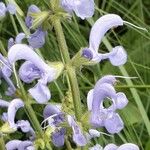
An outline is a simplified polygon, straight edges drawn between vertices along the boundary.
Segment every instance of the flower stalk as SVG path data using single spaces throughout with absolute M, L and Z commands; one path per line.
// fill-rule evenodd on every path
M 61 24 L 60 20 L 59 19 L 55 19 L 53 22 L 53 24 L 56 34 L 57 39 L 59 46 L 63 59 L 63 60 L 66 65 L 67 74 L 69 79 L 70 88 L 72 94 L 74 106 L 75 112 L 76 117 L 78 121 L 80 120 L 81 112 L 82 112 L 81 105 L 80 95 L 79 88 L 76 75 L 75 68 L 73 66 L 69 65 L 70 61 L 70 57 L 69 54 L 68 49 L 65 38 Z

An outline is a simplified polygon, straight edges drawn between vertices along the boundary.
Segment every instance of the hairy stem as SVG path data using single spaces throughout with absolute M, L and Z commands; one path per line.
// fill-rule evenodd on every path
M 70 84 L 73 100 L 74 105 L 75 113 L 77 120 L 80 120 L 82 109 L 81 110 L 81 105 L 80 94 L 77 80 L 76 75 L 75 68 L 73 68 L 70 64 L 69 66 L 70 62 L 70 58 L 68 49 L 65 38 L 61 24 L 60 20 L 58 18 L 56 21 L 56 18 L 53 22 L 54 28 L 56 33 L 57 39 L 59 46 L 63 59 L 63 60 L 66 65 L 67 74 L 69 79 Z

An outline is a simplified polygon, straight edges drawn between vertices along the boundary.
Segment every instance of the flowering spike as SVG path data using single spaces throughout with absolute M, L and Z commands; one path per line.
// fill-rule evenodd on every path
M 17 127 L 15 123 L 15 117 L 16 113 L 19 108 L 24 107 L 24 103 L 23 102 L 21 99 L 15 99 L 11 101 L 8 108 L 8 120 L 10 127 L 16 129 Z

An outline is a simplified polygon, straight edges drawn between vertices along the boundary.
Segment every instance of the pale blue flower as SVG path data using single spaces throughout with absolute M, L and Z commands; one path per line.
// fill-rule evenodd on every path
M 8 55 L 8 59 L 11 64 L 15 63 L 18 60 L 25 59 L 23 60 L 29 61 L 33 64 L 32 66 L 28 65 L 23 67 L 30 67 L 25 69 L 28 70 L 29 70 L 29 74 L 28 74 L 25 74 L 22 69 L 19 71 L 19 75 L 21 75 L 21 79 L 28 81 L 26 82 L 31 82 L 34 77 L 35 79 L 35 71 L 33 68 L 33 67 L 37 69 L 40 74 L 40 78 L 38 81 L 38 82 L 33 88 L 29 89 L 29 91 L 32 97 L 39 103 L 44 103 L 48 101 L 50 99 L 51 95 L 49 90 L 47 86 L 47 82 L 48 83 L 52 81 L 56 79 L 55 78 L 56 71 L 54 68 L 50 67 L 34 52 L 32 48 L 26 45 L 22 44 L 17 44 L 13 46 L 9 49 Z M 34 72 L 33 73 L 33 77 L 30 76 L 32 73 L 30 72 Z M 29 75 L 29 77 L 28 79 L 28 75 Z M 24 78 L 23 76 L 24 74 Z
M 69 13 L 72 13 L 74 11 L 76 15 L 82 19 L 88 18 L 93 16 L 94 14 L 94 0 L 61 0 L 61 7 Z
M 105 127 L 109 133 L 113 133 L 112 134 L 120 132 L 123 129 L 124 125 L 122 120 L 119 115 L 115 112 L 117 108 L 118 109 L 122 109 L 127 105 L 128 101 L 124 93 L 118 92 L 120 93 L 116 93 L 115 89 L 114 89 L 113 85 L 116 81 L 115 77 L 110 75 L 106 76 L 105 76 L 98 81 L 97 82 L 94 88 L 95 89 L 90 90 L 87 97 L 88 110 L 91 111 L 91 120 L 90 118 L 91 124 L 95 127 Z M 104 108 L 103 103 L 105 99 L 105 98 L 109 98 L 112 102 L 112 105 L 107 108 Z
M 86 56 L 86 59 L 89 55 L 90 56 L 89 59 L 90 59 L 93 61 L 98 63 L 99 62 L 104 59 L 109 59 L 113 66 L 119 66 L 125 64 L 127 60 L 127 56 L 126 52 L 122 46 L 117 46 L 113 48 L 111 52 L 104 54 L 102 54 L 98 52 L 99 46 L 106 32 L 110 29 L 114 27 L 121 26 L 123 25 L 123 21 L 121 17 L 115 14 L 109 14 L 101 17 L 96 21 L 91 30 L 89 40 L 89 46 L 88 48 L 84 48 L 82 54 L 83 52 L 83 56 Z M 90 55 L 88 54 L 91 53 Z M 91 58 L 92 55 L 92 59 Z

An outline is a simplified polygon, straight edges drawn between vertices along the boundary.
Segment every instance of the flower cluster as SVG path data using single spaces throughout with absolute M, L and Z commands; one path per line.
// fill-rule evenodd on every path
M 35 31 L 27 36 L 25 33 L 19 33 L 14 40 L 12 37 L 8 41 L 8 53 L 6 57 L 0 54 L 0 60 L 1 64 L 0 73 L 0 77 L 4 79 L 8 85 L 8 88 L 5 94 L 9 96 L 13 100 L 9 101 L 0 99 L 0 106 L 7 110 L 0 116 L 3 123 L 0 130 L 3 135 L 20 131 L 26 135 L 27 139 L 23 140 L 14 139 L 7 142 L 5 146 L 7 150 L 32 150 L 40 148 L 45 149 L 51 147 L 48 145 L 52 142 L 55 147 L 60 147 L 64 146 L 66 140 L 76 144 L 76 146 L 89 146 L 91 143 L 91 139 L 99 137 L 103 134 L 109 135 L 119 133 L 124 128 L 124 124 L 117 110 L 120 110 L 127 106 L 128 102 L 126 95 L 122 92 L 117 92 L 114 85 L 115 85 L 119 76 L 109 75 L 104 76 L 97 81 L 93 89 L 90 90 L 87 95 L 87 112 L 84 114 L 85 118 L 78 119 L 73 110 L 69 112 L 65 111 L 62 103 L 56 104 L 47 102 L 51 99 L 51 93 L 49 88 L 49 84 L 54 81 L 63 73 L 70 72 L 66 69 L 69 65 L 74 69 L 75 67 L 70 65 L 58 62 L 57 63 L 53 63 L 46 61 L 36 53 L 36 49 L 42 47 L 45 43 L 45 38 L 48 32 L 43 29 L 42 21 L 34 28 L 39 14 L 46 15 L 35 5 L 30 5 L 25 20 L 26 26 L 30 32 Z M 114 27 L 123 26 L 124 22 L 122 18 L 115 14 L 108 14 L 99 18 L 92 27 L 89 38 L 89 46 L 82 48 L 80 57 L 85 59 L 89 62 L 94 62 L 94 64 L 98 63 L 107 58 L 113 66 L 119 66 L 125 64 L 127 60 L 127 54 L 125 50 L 122 46 L 117 46 L 112 49 L 112 51 L 104 54 L 98 52 L 100 43 L 101 43 L 102 39 L 108 30 Z M 60 12 L 63 10 L 71 15 L 75 14 L 82 19 L 85 19 L 93 16 L 94 12 L 94 0 L 60 0 L 59 7 Z M 127 149 L 136 150 L 140 150 L 136 144 L 126 143 L 118 147 L 116 144 L 107 144 L 104 148 L 98 144 L 88 149 L 90 150 L 129 150 Z M 37 118 L 31 106 L 32 102 L 37 104 L 46 105 L 43 111 L 43 120 L 39 129 L 39 121 Z M 11 14 L 15 14 L 16 10 L 14 4 L 8 4 L 7 7 L 1 1 L 0 6 L 0 17 L 5 17 L 7 10 Z M 18 119 L 16 116 L 17 111 L 21 109 L 27 113 L 32 123 L 32 127 L 28 120 L 24 119 Z M 104 127 L 108 133 L 101 132 L 99 129 Z M 108 99 L 111 105 L 106 106 L 104 102 Z M 75 103 L 71 92 L 71 97 L 69 100 L 73 103 Z M 27 84 L 29 88 L 26 90 L 22 85 Z M 38 132 L 39 130 L 43 133 L 41 138 Z M 54 15 L 51 9 L 48 15 Z M 85 64 L 79 61 L 78 62 L 81 66 Z M 72 81 L 72 78 L 67 79 Z M 16 82 L 12 79 L 15 78 Z M 56 0 L 56 5 L 58 1 Z

